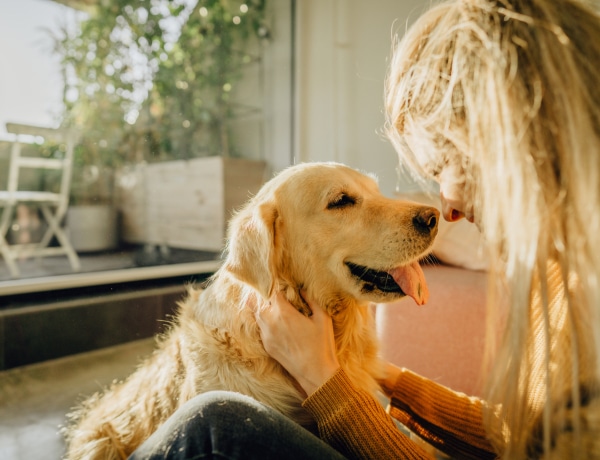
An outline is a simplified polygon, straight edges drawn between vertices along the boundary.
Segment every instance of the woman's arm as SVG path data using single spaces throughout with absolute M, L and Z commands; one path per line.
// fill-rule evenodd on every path
M 355 387 L 341 368 L 337 359 L 331 319 L 323 310 L 306 299 L 314 314 L 309 318 L 298 312 L 280 293 L 271 299 L 271 307 L 256 314 L 265 350 L 284 367 L 300 384 L 308 396 L 303 405 L 314 416 L 319 426 L 321 437 L 350 458 L 430 458 L 423 450 L 400 431 L 378 401 L 371 395 Z M 444 387 L 404 369 L 388 364 L 386 379 L 380 383 L 391 401 L 390 414 L 425 440 L 444 452 L 464 458 L 486 459 L 496 457 L 483 429 L 482 402 Z
M 485 433 L 483 422 L 483 402 L 477 398 L 458 393 L 407 370 L 388 364 L 386 380 L 381 383 L 384 390 L 390 398 L 390 414 L 408 428 L 429 443 L 447 454 L 461 458 L 492 459 L 497 457 Z
M 399 430 L 389 414 L 384 409 L 380 402 L 368 393 L 355 387 L 343 370 L 339 369 L 337 373 L 305 400 L 303 405 L 317 421 L 321 438 L 349 458 L 356 459 L 431 459 L 432 457 L 406 435 Z
M 320 308 L 307 300 L 313 312 L 312 317 L 306 317 L 297 311 L 280 293 L 271 299 L 271 307 L 256 314 L 265 350 L 285 368 L 300 384 L 308 396 L 303 405 L 314 417 L 318 424 L 320 434 L 323 439 L 349 458 L 361 459 L 388 458 L 411 459 L 430 459 L 429 455 L 400 431 L 379 402 L 372 395 L 355 387 L 341 368 L 337 359 L 331 318 Z

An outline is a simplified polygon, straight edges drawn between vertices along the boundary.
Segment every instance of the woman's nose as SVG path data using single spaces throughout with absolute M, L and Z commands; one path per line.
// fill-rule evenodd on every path
M 442 210 L 442 214 L 445 220 L 449 222 L 455 222 L 465 217 L 465 214 L 457 209 L 451 206 L 451 204 L 447 202 L 443 195 L 440 195 L 441 199 Z

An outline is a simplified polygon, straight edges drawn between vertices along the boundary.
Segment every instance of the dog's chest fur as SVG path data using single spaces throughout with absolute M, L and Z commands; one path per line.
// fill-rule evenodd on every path
M 181 307 L 177 322 L 168 339 L 179 341 L 182 355 L 188 362 L 186 366 L 187 378 L 193 385 L 197 393 L 213 390 L 237 391 L 249 395 L 266 404 L 277 409 L 304 425 L 312 424 L 312 420 L 300 405 L 305 396 L 299 392 L 297 384 L 281 366 L 266 353 L 262 345 L 254 314 L 260 303 L 255 292 L 222 271 L 204 291 L 192 291 Z M 348 305 L 334 316 L 334 325 L 340 362 L 354 383 L 371 393 L 379 389 L 374 377 L 381 373 L 377 346 L 367 305 Z

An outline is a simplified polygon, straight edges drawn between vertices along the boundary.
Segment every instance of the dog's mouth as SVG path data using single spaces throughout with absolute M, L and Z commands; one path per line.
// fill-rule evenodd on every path
M 366 283 L 372 284 L 375 287 L 382 292 L 397 293 L 405 295 L 404 291 L 400 287 L 389 273 L 384 271 L 380 271 L 356 264 L 347 261 L 346 264 L 349 268 L 352 275 Z
M 427 301 L 428 295 L 428 291 L 423 272 L 418 262 L 414 262 L 408 265 L 395 268 L 389 271 L 383 271 L 370 268 L 350 262 L 345 262 L 352 275 L 360 280 L 364 283 L 364 287 L 371 291 L 377 290 L 387 294 L 407 295 L 413 298 L 417 304 L 422 305 Z

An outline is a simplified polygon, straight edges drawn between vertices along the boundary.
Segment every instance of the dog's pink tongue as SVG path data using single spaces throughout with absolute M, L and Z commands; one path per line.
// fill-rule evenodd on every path
M 412 264 L 396 268 L 389 271 L 389 273 L 400 287 L 405 294 L 413 298 L 418 305 L 422 305 L 427 302 L 429 294 L 423 271 L 417 261 Z

